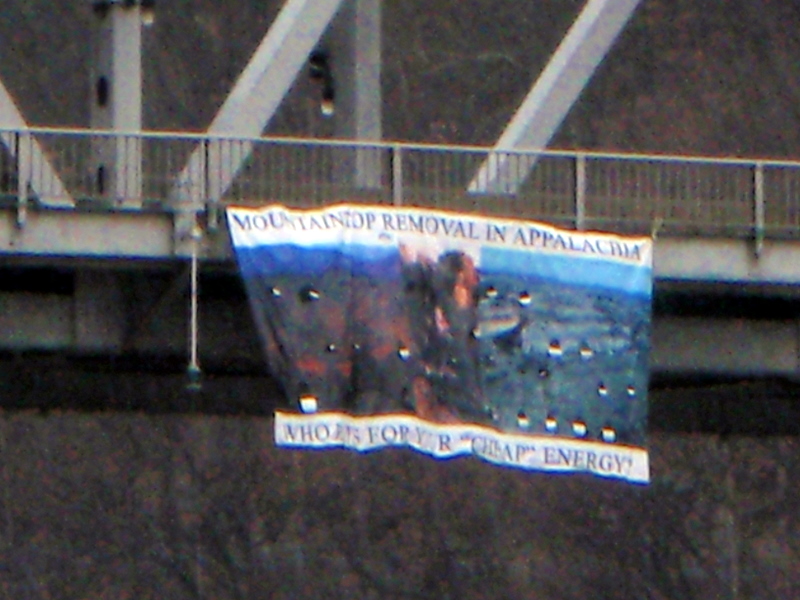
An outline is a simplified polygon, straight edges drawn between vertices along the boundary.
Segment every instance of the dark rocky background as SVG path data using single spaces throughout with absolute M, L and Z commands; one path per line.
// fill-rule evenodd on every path
M 45 414 L 16 413 L 0 418 L 1 490 L 0 497 L 0 594 L 4 598 L 180 598 L 485 599 L 502 598 L 709 599 L 792 599 L 800 589 L 800 523 L 797 507 L 800 450 L 796 436 L 754 439 L 719 436 L 652 435 L 650 443 L 654 481 L 647 487 L 587 477 L 524 473 L 465 458 L 441 462 L 402 449 L 362 455 L 346 451 L 300 452 L 274 449 L 269 418 L 53 413 Z

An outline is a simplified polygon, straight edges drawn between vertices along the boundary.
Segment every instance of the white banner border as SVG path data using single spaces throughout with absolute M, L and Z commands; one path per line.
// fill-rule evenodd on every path
M 645 448 L 547 435 L 522 435 L 510 434 L 476 424 L 442 424 L 430 422 L 409 414 L 387 414 L 364 416 L 355 416 L 338 412 L 304 414 L 276 411 L 274 426 L 275 443 L 278 447 L 311 449 L 344 448 L 366 452 L 388 447 L 407 447 L 438 459 L 444 459 L 467 455 L 473 455 L 491 463 L 529 471 L 585 473 L 637 483 L 648 483 L 650 479 L 648 454 Z

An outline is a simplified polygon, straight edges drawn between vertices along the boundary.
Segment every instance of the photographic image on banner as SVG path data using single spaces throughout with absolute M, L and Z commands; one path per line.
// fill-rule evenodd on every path
M 275 440 L 281 446 L 304 448 L 346 447 L 364 452 L 390 446 L 410 447 L 440 459 L 469 454 L 494 463 L 532 471 L 585 472 L 642 483 L 650 479 L 645 441 L 652 288 L 652 239 L 567 230 L 536 222 L 414 208 L 345 204 L 311 210 L 295 210 L 279 205 L 227 209 L 228 227 L 270 371 L 283 387 L 287 403 L 275 414 Z

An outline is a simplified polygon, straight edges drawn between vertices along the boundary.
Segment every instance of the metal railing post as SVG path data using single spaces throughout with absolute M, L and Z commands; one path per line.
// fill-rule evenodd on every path
M 203 197 L 206 210 L 206 224 L 208 232 L 216 232 L 219 224 L 219 205 L 220 199 L 215 196 L 210 198 L 209 163 L 209 139 L 205 138 L 202 143 L 203 145 L 203 167 L 202 165 L 203 186 L 202 197 Z
M 763 162 L 756 162 L 754 170 L 753 190 L 754 192 L 754 243 L 755 241 L 754 251 L 756 258 L 760 257 L 763 251 L 764 240 L 765 236 L 765 197 L 764 174 L 764 166 Z
M 16 224 L 18 228 L 24 227 L 27 219 L 28 195 L 32 170 L 31 153 L 26 151 L 23 147 L 24 142 L 23 137 L 28 138 L 31 134 L 25 133 L 15 132 L 14 136 L 15 156 L 14 162 L 15 162 L 17 181 L 17 213 Z
M 581 231 L 585 230 L 586 224 L 586 156 L 582 153 L 577 153 L 575 157 L 575 225 L 577 230 Z
M 391 155 L 392 161 L 392 201 L 394 206 L 403 206 L 403 164 L 402 166 L 403 156 L 401 144 L 395 144 L 392 148 Z

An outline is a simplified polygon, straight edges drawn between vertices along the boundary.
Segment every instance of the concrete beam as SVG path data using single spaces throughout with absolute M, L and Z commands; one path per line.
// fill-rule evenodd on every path
M 73 340 L 74 325 L 73 318 L 73 302 L 70 296 L 51 294 L 39 294 L 27 292 L 18 292 L 14 293 L 0 293 L 0 348 L 7 350 L 16 350 L 20 351 L 36 349 L 46 351 L 68 348 Z
M 0 292 L 0 348 L 21 351 L 31 350 L 40 351 L 63 350 L 82 353 L 115 355 L 120 352 L 128 319 L 129 304 L 125 302 L 121 287 L 118 273 L 109 269 L 77 269 L 74 275 L 74 289 L 71 294 L 10 291 Z
M 133 273 L 126 269 L 122 272 L 100 265 L 73 269 L 74 287 L 72 293 L 18 291 L 0 290 L 0 350 L 24 351 L 55 351 L 80 354 L 114 356 L 127 354 L 172 358 L 187 355 L 188 299 L 184 289 L 187 279 L 181 275 L 171 283 L 165 274 L 175 271 Z M 252 326 L 250 314 L 245 296 L 209 297 L 200 294 L 200 350 L 213 364 L 234 365 L 245 370 L 263 370 L 264 366 L 256 333 Z
M 654 271 L 657 278 L 663 279 L 718 283 L 741 283 L 795 285 L 800 284 L 800 240 L 766 240 L 757 256 L 754 241 L 722 238 L 687 237 L 683 238 L 662 236 L 657 238 L 654 248 Z
M 708 317 L 658 317 L 654 319 L 651 337 L 651 374 L 678 376 L 759 376 L 800 376 L 800 323 L 795 320 L 780 321 L 741 319 L 727 319 Z
M 95 353 L 116 353 L 120 350 L 125 322 L 125 306 L 119 285 L 117 274 L 110 270 L 95 271 L 87 270 L 78 270 L 75 275 L 75 288 L 73 294 L 18 292 L 0 292 L 0 347 L 9 350 L 36 350 L 41 351 L 64 350 Z
M 24 118 L 4 84 L 0 80 L 0 140 L 6 147 L 10 155 L 15 161 L 17 166 L 15 175 L 17 179 L 19 199 L 22 203 L 31 195 L 35 195 L 43 205 L 51 207 L 74 207 L 74 201 L 37 140 L 32 135 Z
M 119 275 L 109 270 L 78 269 L 75 274 L 75 289 L 73 294 L 17 292 L 0 292 L 0 349 L 19 351 L 59 351 L 117 354 L 125 350 L 156 356 L 177 356 L 186 352 L 186 323 L 187 299 L 181 294 L 171 294 L 158 303 L 158 327 L 145 327 L 123 348 L 124 332 L 136 315 L 136 306 L 124 301 Z M 800 377 L 800 323 L 797 319 L 773 320 L 704 316 L 688 317 L 655 315 L 652 326 L 650 366 L 652 374 L 661 377 Z M 225 298 L 201 298 L 201 352 L 219 364 L 235 364 L 259 367 L 260 361 L 255 331 L 251 325 L 246 299 L 235 295 Z M 135 297 L 147 296 L 146 289 L 128 290 Z
M 126 212 L 31 211 L 23 228 L 17 227 L 15 210 L 0 210 L 0 256 L 91 257 L 105 260 L 116 259 L 166 259 L 188 255 L 180 252 L 173 228 L 173 215 L 164 213 Z M 712 287 L 721 284 L 751 284 L 755 286 L 777 286 L 785 288 L 800 285 L 800 241 L 767 239 L 759 256 L 755 256 L 753 241 L 744 239 L 677 237 L 658 236 L 654 246 L 654 277 L 660 280 L 691 282 Z M 205 236 L 202 257 L 216 261 L 233 261 L 233 256 L 227 231 L 221 230 L 218 234 Z
M 287 0 L 279 14 L 208 128 L 208 134 L 213 137 L 250 138 L 259 137 L 275 113 L 287 92 L 344 0 Z M 177 180 L 172 195 L 179 207 L 195 211 L 207 201 L 216 202 L 223 196 L 252 150 L 252 143 L 246 140 L 236 141 L 212 141 L 208 145 L 196 148 Z
M 628 21 L 641 0 L 589 0 L 500 137 L 489 155 L 469 184 L 468 190 L 473 193 L 514 194 L 536 163 L 535 155 L 510 157 L 505 153 L 521 149 L 541 150 L 546 147 L 595 71 Z
M 0 213 L 0 256 L 40 256 L 51 260 L 57 257 L 94 257 L 109 260 L 116 258 L 135 259 L 143 258 L 158 259 L 168 258 L 174 255 L 173 223 L 171 215 L 148 213 L 115 213 L 64 211 L 30 211 L 24 227 L 18 227 L 15 212 L 3 209 Z

